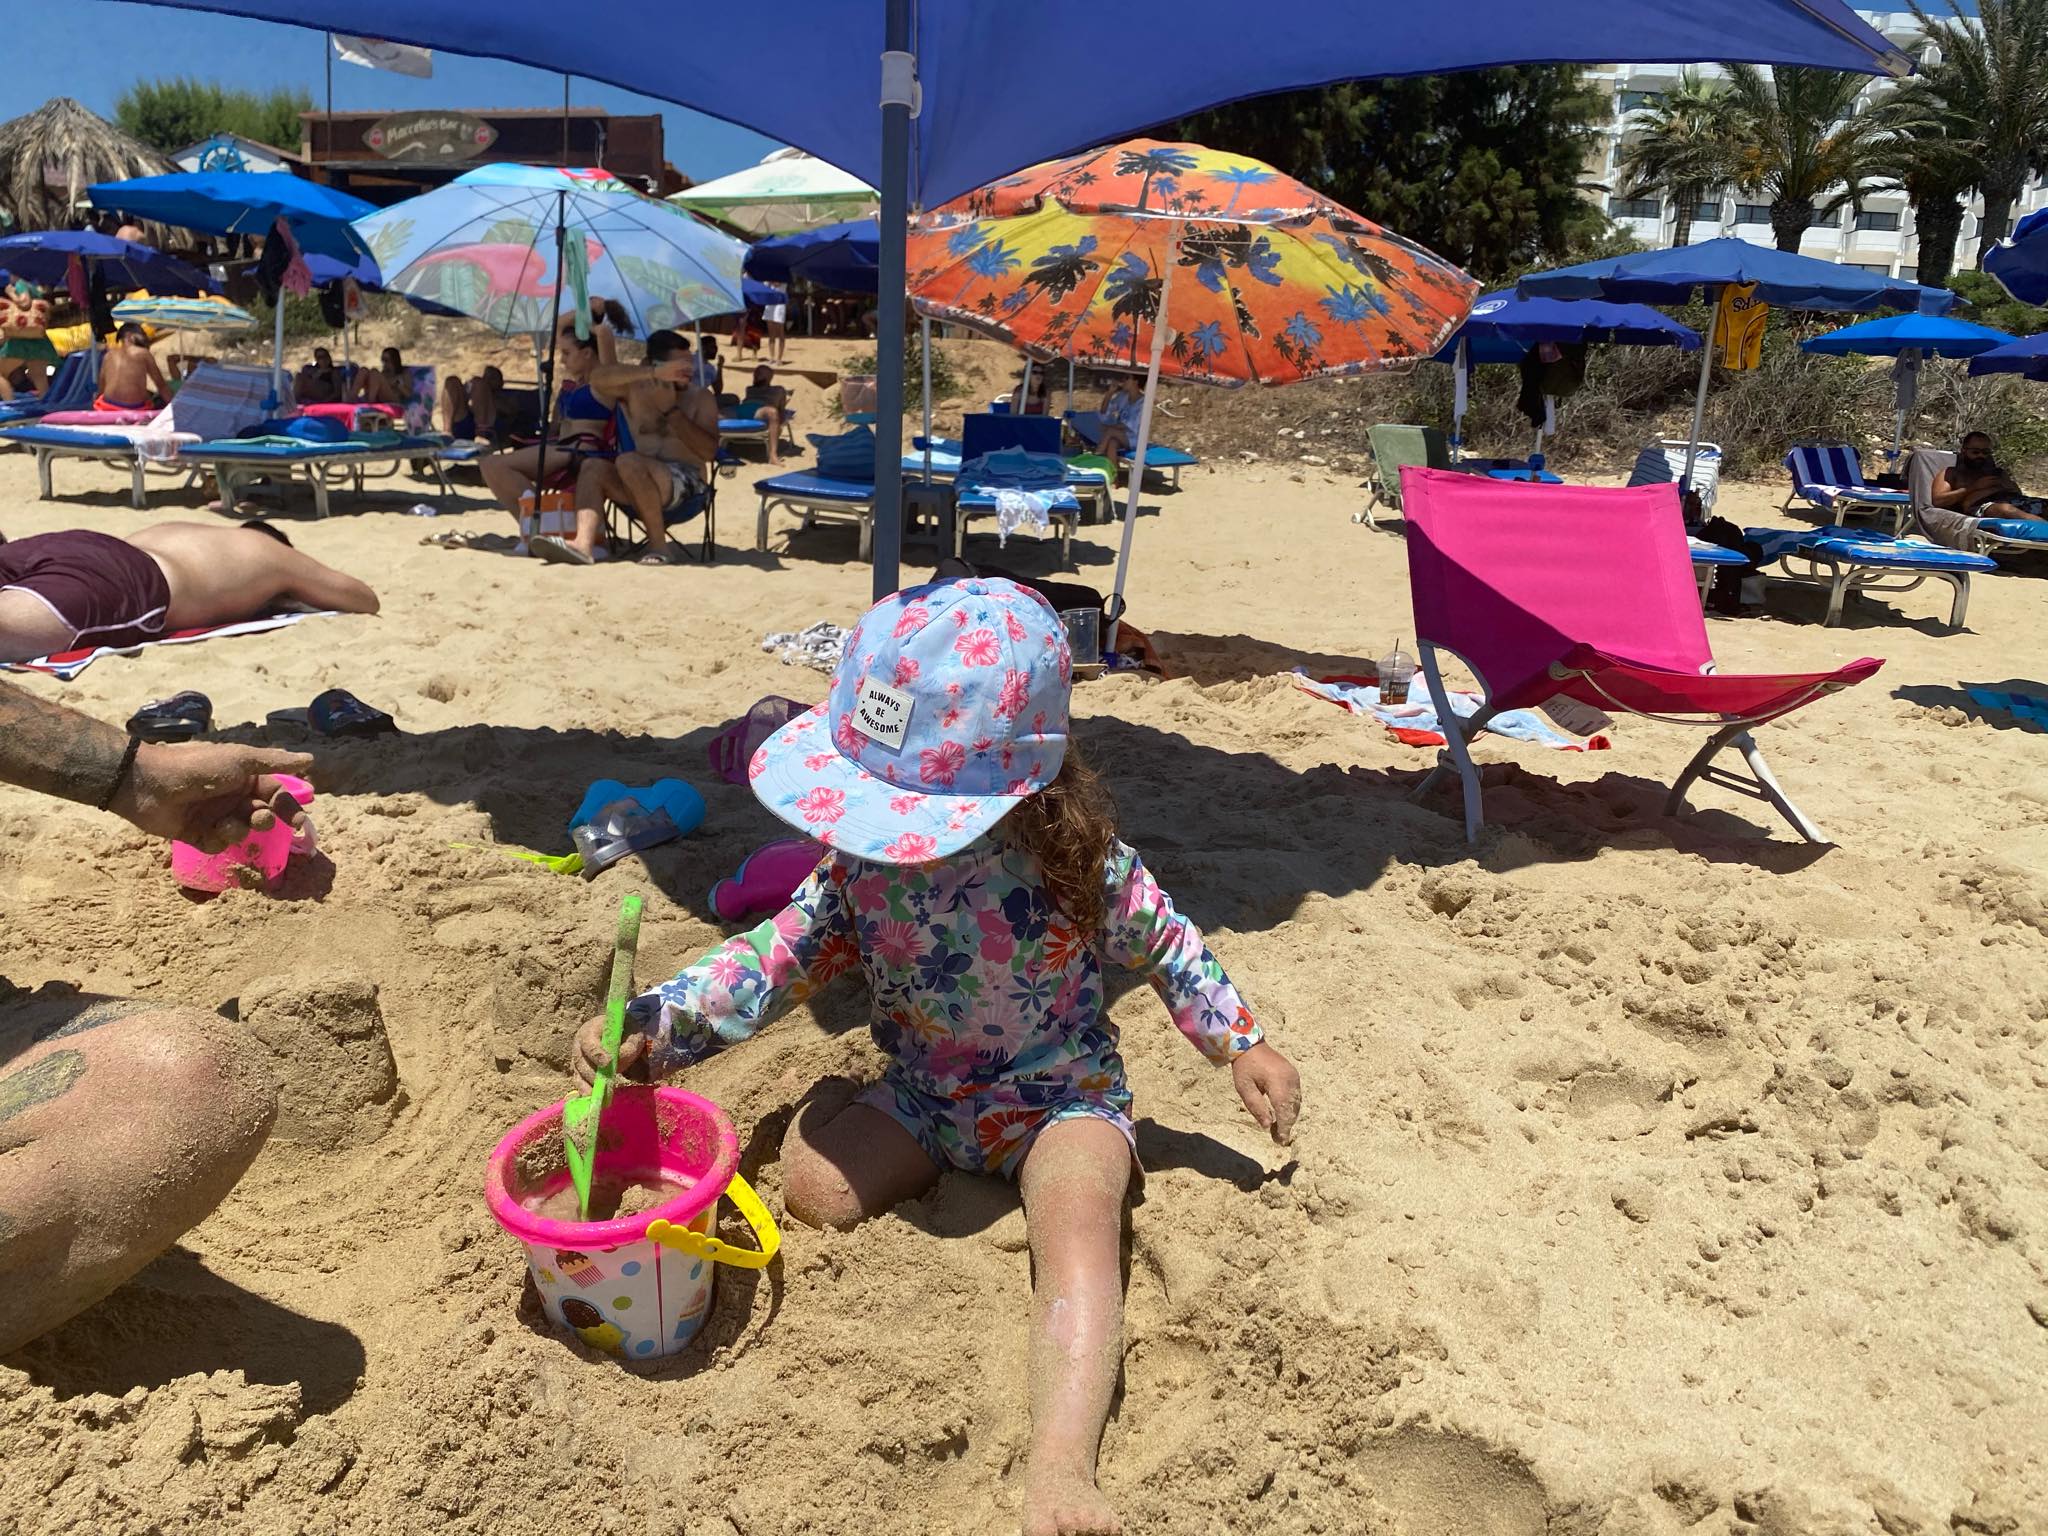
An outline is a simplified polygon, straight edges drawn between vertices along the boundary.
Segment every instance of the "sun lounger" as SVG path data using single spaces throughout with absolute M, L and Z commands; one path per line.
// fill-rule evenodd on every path
M 131 503 L 139 510 L 147 506 L 146 472 L 152 467 L 186 468 L 178 459 L 185 449 L 213 438 L 227 438 L 263 419 L 272 377 L 267 370 L 205 364 L 184 380 L 169 406 L 138 425 L 131 421 L 133 413 L 53 412 L 38 421 L 0 427 L 0 440 L 17 442 L 36 455 L 40 496 L 53 500 L 53 466 L 59 458 L 115 463 L 131 470 Z
M 232 507 L 253 480 L 265 478 L 282 481 L 304 480 L 313 491 L 317 518 L 326 518 L 331 512 L 330 491 L 334 486 L 352 483 L 359 492 L 369 466 L 388 465 L 387 475 L 395 475 L 401 465 L 424 463 L 430 467 L 443 494 L 449 494 L 441 464 L 475 456 L 474 446 L 455 447 L 439 436 L 401 438 L 391 442 L 290 443 L 269 439 L 203 442 L 180 450 L 180 463 L 214 473 L 223 502 Z
M 768 434 L 767 424 L 755 416 L 744 414 L 746 408 L 738 396 L 726 395 L 719 398 L 721 417 L 718 428 L 722 440 L 766 443 Z M 797 445 L 793 430 L 795 412 L 785 407 L 781 423 L 782 447 L 796 452 Z
M 96 391 L 95 363 L 93 354 L 87 351 L 75 351 L 62 358 L 42 395 L 31 398 L 19 398 L 0 408 L 0 424 L 29 421 L 56 411 L 87 410 L 92 406 Z
M 1908 455 L 1907 472 L 1913 517 L 1917 531 L 1938 545 L 1990 554 L 2048 550 L 2048 518 L 1974 518 L 1932 505 L 1933 479 L 1956 462 L 1954 452 L 1917 447 Z
M 1704 605 L 1710 591 L 1716 569 L 1725 566 L 1742 566 L 1748 564 L 1748 555 L 1689 535 L 1687 539 L 1688 549 L 1699 588 L 1701 600 Z
M 1199 457 L 1182 450 L 1155 443 L 1148 444 L 1145 460 L 1145 470 L 1167 473 L 1172 490 L 1179 490 L 1181 469 L 1200 464 Z M 1063 419 L 1065 424 L 1086 446 L 1090 452 L 1098 451 L 1102 434 L 1101 414 L 1095 412 L 1068 412 Z
M 1887 524 L 1894 537 L 1904 533 L 1912 518 L 1911 498 L 1906 491 L 1871 485 L 1865 481 L 1857 450 L 1846 444 L 1806 444 L 1793 447 L 1783 461 L 1791 475 L 1792 487 L 1781 510 L 1790 511 L 1795 499 L 1833 516 L 1836 521 L 1860 512 L 1868 512 Z
M 977 478 L 977 468 L 989 455 L 1013 449 L 1060 459 L 1061 424 L 1051 417 L 992 412 L 971 414 L 963 418 L 963 436 L 960 443 L 960 466 L 954 478 L 954 555 L 962 555 L 969 522 L 980 517 L 995 518 L 999 512 L 998 493 L 1007 486 Z M 1065 486 L 1038 488 L 1037 493 L 1052 500 L 1045 514 L 1059 539 L 1062 564 L 1071 562 L 1071 540 L 1082 511 L 1081 495 L 1101 498 L 1105 520 L 1110 491 L 1105 477 L 1091 473 L 1079 481 L 1070 471 Z
M 1918 539 L 1898 539 L 1869 530 L 1830 525 L 1814 529 L 1746 528 L 1745 537 L 1761 546 L 1764 564 L 1780 567 L 1769 574 L 1776 579 L 1823 587 L 1829 594 L 1824 626 L 1838 625 L 1846 598 L 1864 592 L 1893 593 L 1909 591 L 1929 580 L 1944 582 L 1952 589 L 1950 627 L 1961 628 L 1967 612 L 1970 574 L 1996 570 L 1995 563 L 1986 556 L 1946 548 Z
M 754 486 L 760 496 L 756 549 L 767 550 L 770 513 L 780 507 L 800 514 L 804 530 L 821 521 L 851 521 L 859 527 L 859 559 L 868 560 L 872 554 L 874 483 L 831 478 L 811 472 L 799 471 L 763 479 Z
M 1379 424 L 1369 427 L 1368 436 L 1373 458 L 1373 484 L 1364 510 L 1353 519 L 1377 531 L 1380 527 L 1372 512 L 1375 505 L 1384 505 L 1396 512 L 1402 511 L 1401 473 L 1407 467 L 1447 470 L 1452 468 L 1448 441 L 1440 429 L 1402 424 Z
M 1684 478 L 1688 446 L 1686 440 L 1661 440 L 1646 447 L 1638 457 L 1628 482 L 1628 487 L 1676 483 Z M 1694 464 L 1691 487 L 1699 496 L 1703 513 L 1711 511 L 1716 500 L 1721 463 L 1721 447 L 1715 443 L 1700 442 Z
M 1882 661 L 1865 658 L 1827 672 L 1751 676 L 1717 673 L 1690 571 L 1691 559 L 1672 490 L 1508 485 L 1443 471 L 1410 468 L 1403 477 L 1409 570 L 1421 669 L 1448 746 L 1414 795 L 1419 798 L 1451 771 L 1463 785 L 1466 837 L 1475 842 L 1483 817 L 1482 787 L 1468 744 L 1493 714 L 1542 706 L 1558 694 L 1581 706 L 1708 728 L 1712 733 L 1675 782 L 1663 809 L 1668 816 L 1684 808 L 1687 789 L 1700 778 L 1770 802 L 1808 841 L 1826 841 L 1817 827 L 1783 794 L 1749 732 L 1751 728 L 1873 675 Z M 1478 678 L 1486 703 L 1469 718 L 1453 712 L 1438 652 L 1454 653 Z M 1743 754 L 1749 775 L 1712 767 L 1714 757 L 1731 745 Z

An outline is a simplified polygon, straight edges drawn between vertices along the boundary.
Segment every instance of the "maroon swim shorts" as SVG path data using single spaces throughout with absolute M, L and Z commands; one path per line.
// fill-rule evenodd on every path
M 73 645 L 119 648 L 162 637 L 171 596 L 165 576 L 153 557 L 117 537 L 83 529 L 29 536 L 0 543 L 0 589 L 24 590 L 42 600 L 73 632 Z

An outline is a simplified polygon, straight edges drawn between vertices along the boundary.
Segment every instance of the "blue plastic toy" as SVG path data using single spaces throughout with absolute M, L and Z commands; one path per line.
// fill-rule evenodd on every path
M 569 831 L 590 821 L 606 806 L 623 799 L 632 799 L 649 811 L 665 811 L 680 834 L 687 835 L 702 823 L 705 813 L 705 803 L 698 791 L 683 781 L 673 778 L 662 778 L 646 786 L 629 786 L 613 779 L 601 779 L 591 784 L 568 824 Z

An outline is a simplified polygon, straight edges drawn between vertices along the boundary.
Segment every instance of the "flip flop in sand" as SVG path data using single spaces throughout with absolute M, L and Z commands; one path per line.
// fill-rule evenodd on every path
M 162 700 L 150 700 L 127 721 L 126 728 L 131 736 L 146 742 L 173 742 L 190 740 L 204 733 L 212 725 L 213 711 L 210 700 L 202 693 L 187 690 Z
M 537 535 L 529 541 L 530 553 L 544 562 L 586 566 L 594 563 L 593 558 L 558 535 Z
M 325 736 L 358 736 L 397 731 L 396 723 L 390 715 L 367 704 L 345 690 L 330 689 L 317 696 L 307 707 L 307 720 L 313 730 Z
M 637 563 L 643 566 L 675 566 L 685 564 L 688 558 L 678 544 L 672 540 L 666 544 L 660 552 L 649 552 L 640 556 Z

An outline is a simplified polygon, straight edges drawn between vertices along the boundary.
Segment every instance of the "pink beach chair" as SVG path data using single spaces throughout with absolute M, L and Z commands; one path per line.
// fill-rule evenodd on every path
M 1421 668 L 1448 745 L 1437 766 L 1414 793 L 1418 798 L 1453 768 L 1463 783 L 1467 841 L 1475 840 L 1482 818 L 1481 784 L 1468 744 L 1493 714 L 1539 706 L 1556 694 L 1601 709 L 1710 728 L 1711 735 L 1674 784 L 1663 810 L 1676 815 L 1699 777 L 1769 802 L 1810 842 L 1828 841 L 1777 785 L 1749 729 L 1874 675 L 1883 662 L 1865 657 L 1829 672 L 1750 676 L 1715 673 L 1675 487 L 1660 485 L 1625 489 L 1509 484 L 1443 471 L 1409 468 L 1402 475 L 1412 596 Z M 1461 720 L 1449 707 L 1438 650 L 1454 653 L 1477 676 L 1485 699 L 1478 713 Z M 1742 753 L 1749 775 L 1709 765 L 1730 744 Z

